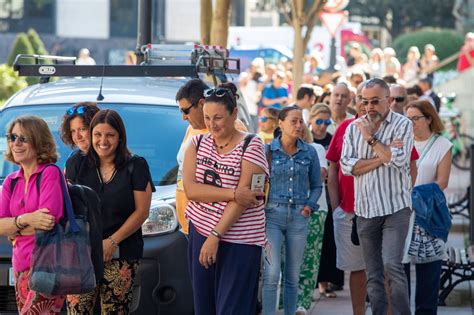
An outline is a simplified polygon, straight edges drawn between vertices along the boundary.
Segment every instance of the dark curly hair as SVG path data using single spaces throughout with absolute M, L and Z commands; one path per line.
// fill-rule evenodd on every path
M 82 118 L 84 125 L 89 128 L 91 121 L 94 116 L 100 109 L 98 108 L 96 103 L 92 102 L 83 102 L 75 104 L 71 108 L 67 110 L 73 113 L 70 115 L 66 112 L 63 118 L 59 131 L 61 139 L 64 143 L 72 148 L 76 146 L 73 142 L 70 127 L 70 123 L 74 118 L 78 117 Z M 83 113 L 78 114 L 77 109 L 83 106 Z

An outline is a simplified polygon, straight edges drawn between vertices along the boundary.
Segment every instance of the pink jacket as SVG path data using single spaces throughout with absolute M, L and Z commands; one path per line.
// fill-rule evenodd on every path
M 30 177 L 26 193 L 25 192 L 25 181 L 23 175 L 23 168 L 7 176 L 3 183 L 0 205 L 0 217 L 14 217 L 26 213 L 30 213 L 42 208 L 47 208 L 56 219 L 56 224 L 62 216 L 63 212 L 63 203 L 60 179 L 63 175 L 57 168 L 49 167 L 44 171 L 42 175 L 39 194 L 36 185 L 36 180 L 38 173 L 44 169 L 46 164 L 40 164 L 37 169 Z M 28 270 L 31 266 L 31 256 L 34 246 L 34 235 L 28 236 L 17 236 L 13 248 L 12 264 L 15 272 L 20 272 Z M 13 192 L 10 191 L 12 178 L 18 178 Z

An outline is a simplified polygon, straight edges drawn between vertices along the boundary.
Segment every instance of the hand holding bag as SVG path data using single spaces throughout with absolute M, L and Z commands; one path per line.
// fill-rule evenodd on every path
M 96 282 L 94 268 L 91 259 L 91 247 L 89 233 L 89 224 L 87 220 L 84 216 L 75 216 L 65 180 L 59 167 L 54 165 L 61 172 L 61 184 L 64 206 L 64 217 L 50 231 L 37 231 L 35 237 L 35 246 L 32 256 L 32 269 L 30 283 L 31 289 L 44 294 L 52 295 L 80 294 L 90 292 L 96 287 Z

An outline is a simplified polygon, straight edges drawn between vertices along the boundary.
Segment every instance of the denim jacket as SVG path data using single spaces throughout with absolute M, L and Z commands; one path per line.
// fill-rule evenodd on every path
M 297 143 L 297 151 L 294 155 L 290 156 L 281 148 L 280 136 L 272 141 L 270 145 L 267 145 L 266 150 L 268 155 L 268 150 L 272 150 L 271 164 L 269 203 L 276 203 L 293 204 L 303 207 L 307 205 L 314 211 L 317 211 L 319 207 L 317 203 L 322 191 L 319 160 L 315 149 L 311 146 L 299 139 Z
M 434 237 L 439 238 L 446 242 L 451 225 L 451 221 L 452 217 L 447 206 L 447 203 L 444 194 L 436 183 L 430 183 L 417 186 L 414 187 L 412 193 L 412 198 L 413 206 L 416 215 L 415 220 L 416 224 L 425 229 L 428 233 Z

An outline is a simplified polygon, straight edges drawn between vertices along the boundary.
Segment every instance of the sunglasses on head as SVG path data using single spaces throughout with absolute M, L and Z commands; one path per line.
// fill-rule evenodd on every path
M 380 104 L 383 99 L 387 98 L 387 96 L 383 98 L 376 98 L 369 100 L 366 99 L 362 99 L 361 104 L 364 106 L 370 105 L 374 105 L 375 106 Z
M 394 99 L 397 103 L 401 103 L 405 101 L 405 97 L 394 97 Z
M 218 97 L 222 97 L 226 95 L 226 94 L 231 95 L 231 93 L 229 89 L 223 88 L 214 88 L 212 89 L 208 89 L 204 91 L 204 97 L 207 98 L 214 95 Z
M 18 135 L 13 133 L 9 134 L 7 134 L 6 137 L 8 141 L 13 143 L 17 140 L 18 140 L 22 143 L 27 143 L 28 141 L 28 137 L 22 135 Z
M 192 107 L 193 107 L 197 104 L 192 104 L 186 108 L 179 108 L 180 112 L 185 115 L 188 115 Z
M 320 125 L 325 124 L 327 126 L 331 125 L 331 120 L 329 119 L 324 120 L 322 119 L 316 119 L 316 125 Z
M 85 113 L 87 111 L 87 107 L 83 106 L 79 106 L 77 107 L 72 107 L 68 109 L 67 108 L 66 114 L 69 116 L 71 116 L 75 114 L 81 115 Z

